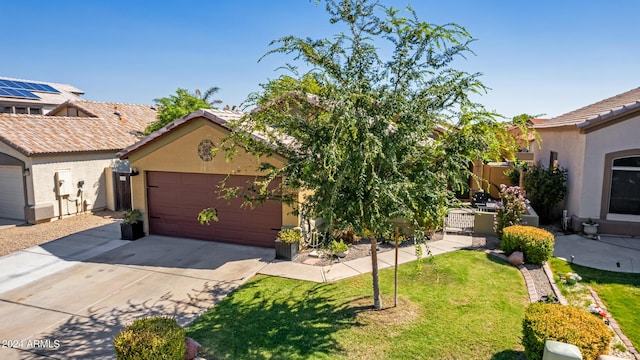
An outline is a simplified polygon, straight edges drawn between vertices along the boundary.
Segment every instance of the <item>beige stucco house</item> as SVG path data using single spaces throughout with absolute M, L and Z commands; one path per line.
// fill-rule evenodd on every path
M 273 247 L 277 232 L 284 226 L 298 226 L 299 220 L 291 207 L 279 201 L 271 200 L 254 208 L 243 206 L 243 198 L 219 199 L 218 185 L 224 180 L 226 187 L 248 188 L 261 173 L 257 171 L 259 159 L 239 149 L 232 161 L 226 161 L 222 151 L 212 157 L 211 149 L 219 145 L 222 139 L 231 133 L 227 123 L 243 116 L 241 112 L 222 110 L 198 110 L 175 121 L 120 152 L 120 159 L 129 161 L 133 170 L 140 175 L 131 177 L 133 207 L 141 210 L 144 216 L 145 231 L 151 234 L 191 238 L 265 247 Z M 198 213 L 205 208 L 215 208 L 219 220 L 203 226 L 198 220 Z M 285 159 L 277 156 L 259 161 L 269 161 L 275 166 L 283 166 Z
M 547 166 L 559 165 L 568 169 L 567 195 L 564 202 L 561 206 L 568 211 L 574 230 L 579 231 L 582 223 L 590 217 L 599 223 L 599 232 L 610 234 L 640 235 L 640 87 L 570 112 L 534 126 L 542 138 L 541 148 L 533 147 L 535 161 Z
M 129 179 L 128 174 L 111 174 L 111 168 L 115 164 L 117 152 L 139 140 L 147 123 L 156 119 L 156 112 L 148 106 L 94 102 L 82 100 L 71 100 L 58 105 L 46 115 L 12 114 L 0 114 L 0 217 L 26 221 L 34 223 L 87 211 L 115 207 L 117 188 L 129 189 L 128 183 L 118 187 L 121 177 L 125 183 Z

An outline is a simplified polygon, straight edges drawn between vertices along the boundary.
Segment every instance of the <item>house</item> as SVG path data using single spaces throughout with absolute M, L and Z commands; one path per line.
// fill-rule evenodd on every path
M 0 77 L 0 113 L 30 114 L 39 115 L 46 114 L 58 105 L 70 100 L 80 100 L 84 92 L 71 85 L 28 80 L 24 80 L 5 77 Z
M 118 165 L 117 152 L 139 140 L 146 125 L 156 119 L 156 112 L 150 106 L 85 101 L 74 99 L 59 104 L 46 115 L 12 114 L 0 114 L 0 205 L 0 217 L 21 220 L 35 223 L 87 211 L 108 208 L 130 208 L 129 183 L 129 167 L 125 166 L 125 173 L 113 175 L 111 170 Z
M 222 152 L 212 157 L 211 149 L 216 147 L 231 131 L 228 123 L 244 116 L 242 112 L 223 110 L 198 110 L 177 120 L 118 153 L 122 160 L 128 160 L 137 175 L 131 177 L 133 207 L 143 212 L 146 233 L 191 238 L 265 247 L 273 247 L 277 232 L 284 226 L 297 226 L 299 222 L 298 216 L 294 215 L 291 207 L 279 201 L 271 200 L 252 208 L 243 205 L 243 198 L 221 199 L 218 186 L 223 182 L 227 188 L 247 189 L 261 173 L 257 171 L 260 160 L 240 149 L 231 162 L 227 162 Z M 206 225 L 198 223 L 198 213 L 205 208 L 215 208 L 219 220 Z M 275 166 L 282 166 L 286 160 L 278 155 L 265 159 Z
M 567 210 L 574 230 L 581 231 L 581 223 L 591 218 L 600 223 L 600 233 L 631 235 L 640 235 L 640 140 L 640 87 L 570 112 L 534 126 L 542 138 L 541 148 L 533 147 L 535 161 L 551 167 L 558 165 L 568 169 L 567 194 L 562 208 Z

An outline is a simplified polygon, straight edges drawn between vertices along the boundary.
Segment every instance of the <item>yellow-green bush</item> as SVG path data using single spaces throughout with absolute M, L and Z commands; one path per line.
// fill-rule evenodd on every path
M 501 248 L 505 253 L 510 254 L 515 251 L 522 251 L 526 262 L 532 264 L 541 264 L 547 261 L 553 255 L 554 239 L 554 235 L 543 229 L 531 226 L 514 225 L 504 228 L 501 240 Z
M 570 306 L 564 306 L 559 304 L 533 303 L 526 309 L 523 325 L 523 343 L 528 360 L 541 360 L 544 352 L 544 344 L 546 340 L 552 340 L 572 344 L 579 348 L 585 360 L 596 360 L 600 354 L 607 354 L 612 337 L 610 330 L 600 318 L 584 310 Z
M 120 332 L 114 339 L 114 346 L 118 360 L 183 360 L 185 356 L 185 330 L 172 318 L 159 316 L 140 319 L 135 321 Z

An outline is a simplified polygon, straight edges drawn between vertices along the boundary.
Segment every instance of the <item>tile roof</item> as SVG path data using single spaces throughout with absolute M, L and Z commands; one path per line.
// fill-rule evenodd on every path
M 132 126 L 132 122 L 122 122 L 117 118 L 87 117 L 71 117 L 17 114 L 0 114 L 0 140 L 26 155 L 80 152 L 107 151 L 116 152 L 139 140 L 140 133 L 145 127 Z
M 122 103 L 106 102 L 99 102 L 84 100 L 71 100 L 59 105 L 48 113 L 47 116 L 63 115 L 60 112 L 67 107 L 75 107 L 80 109 L 84 112 L 93 117 L 98 117 L 118 124 L 119 127 L 123 127 L 130 131 L 138 132 L 140 136 L 148 124 L 156 120 L 157 111 L 153 109 L 150 105 L 126 104 Z
M 123 159 L 129 156 L 129 154 L 143 147 L 177 128 L 182 127 L 192 119 L 202 117 L 207 119 L 229 130 L 227 123 L 242 118 L 245 114 L 244 112 L 228 110 L 206 109 L 201 109 L 184 116 L 178 119 L 158 130 L 138 141 L 138 142 L 127 147 L 118 152 L 117 156 Z
M 575 126 L 582 128 L 599 123 L 605 122 L 613 117 L 616 117 L 622 114 L 640 109 L 640 87 L 612 97 L 611 97 L 551 119 L 543 123 L 534 125 L 535 128 L 546 128 L 566 126 Z
M 29 80 L 6 77 L 0 77 L 3 80 L 10 80 L 28 82 L 40 84 L 47 84 L 60 91 L 60 94 L 42 92 L 34 91 L 35 94 L 41 98 L 39 99 L 28 99 L 5 97 L 0 96 L 0 100 L 5 102 L 18 103 L 41 104 L 59 104 L 69 100 L 74 100 L 81 99 L 80 96 L 85 92 L 69 84 L 64 84 L 48 82 Z

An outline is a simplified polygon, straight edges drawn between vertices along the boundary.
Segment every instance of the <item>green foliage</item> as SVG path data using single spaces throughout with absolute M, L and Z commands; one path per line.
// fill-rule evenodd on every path
M 371 276 L 367 274 L 323 284 L 268 276 L 256 276 L 214 306 L 187 328 L 188 335 L 203 345 L 199 355 L 207 359 L 330 359 L 334 360 L 373 359 L 520 359 L 522 321 L 528 298 L 520 273 L 500 260 L 492 259 L 482 252 L 459 251 L 435 256 L 439 268 L 437 274 L 432 263 L 425 263 L 423 271 L 417 272 L 414 262 L 399 265 L 399 307 L 387 307 L 382 311 L 372 311 L 363 299 L 371 295 Z M 380 282 L 383 293 L 393 294 L 394 269 L 380 270 Z
M 138 222 L 142 220 L 142 213 L 137 209 L 127 209 L 123 214 L 123 220 L 122 224 L 133 224 Z
M 301 243 L 302 239 L 302 234 L 300 229 L 298 228 L 294 228 L 290 229 L 284 229 L 278 232 L 277 239 L 283 242 L 288 243 L 294 243 L 296 242 Z
M 633 273 L 626 273 L 600 270 L 586 267 L 575 264 L 553 257 L 548 261 L 555 275 L 561 273 L 566 274 L 570 272 L 577 273 L 583 278 L 583 282 L 587 283 L 595 290 L 606 305 L 609 312 L 616 320 L 625 334 L 631 341 L 636 349 L 640 348 L 640 318 L 637 314 L 640 301 L 640 275 Z M 577 303 L 584 304 L 584 296 L 590 296 L 589 291 L 585 288 L 581 288 L 580 292 L 571 291 L 571 295 L 575 294 Z M 562 283 L 557 280 L 558 285 L 562 288 Z M 570 297 L 565 294 L 570 302 L 572 301 Z
M 333 240 L 330 246 L 330 251 L 335 254 L 338 253 L 343 253 L 347 251 L 349 247 L 348 246 L 344 241 L 340 240 L 341 241 Z
M 145 136 L 161 128 L 179 118 L 190 113 L 200 109 L 208 109 L 212 108 L 209 98 L 210 94 L 205 93 L 206 97 L 200 97 L 196 94 L 191 94 L 185 89 L 180 88 L 176 90 L 176 94 L 165 97 L 154 99 L 155 104 L 158 108 L 157 116 L 157 120 L 149 124 L 145 130 Z
M 409 17 L 400 17 L 398 11 L 366 0 L 327 1 L 325 5 L 333 23 L 345 25 L 349 32 L 327 39 L 315 40 L 303 37 L 287 36 L 272 42 L 274 48 L 266 54 L 289 54 L 311 71 L 300 75 L 295 66 L 287 64 L 292 73 L 262 85 L 262 90 L 249 98 L 260 109 L 231 125 L 237 130 L 220 146 L 227 150 L 239 145 L 265 160 L 277 153 L 288 159 L 285 167 L 263 166 L 267 181 L 283 177 L 288 187 L 309 190 L 302 209 L 307 215 L 327 219 L 326 238 L 330 238 L 335 230 L 352 226 L 358 234 L 367 229 L 376 234 L 392 231 L 389 219 L 403 218 L 420 227 L 438 228 L 448 205 L 455 202 L 454 192 L 468 185 L 464 180 L 470 175 L 468 165 L 473 160 L 499 154 L 506 136 L 505 125 L 495 120 L 496 116 L 471 100 L 469 95 L 486 91 L 477 74 L 469 74 L 451 67 L 452 62 L 470 53 L 471 35 L 462 27 L 454 24 L 436 25 L 419 20 L 412 10 L 408 9 Z M 255 196 L 253 201 L 276 196 L 291 204 L 298 199 L 278 194 L 263 193 Z M 257 141 L 251 133 L 258 130 L 268 141 Z M 377 50 L 390 46 L 390 53 Z
M 174 318 L 157 316 L 140 319 L 135 321 L 120 332 L 114 339 L 114 346 L 118 360 L 183 360 L 185 356 L 185 330 L 179 326 Z
M 576 345 L 580 350 L 584 359 L 589 360 L 596 360 L 600 354 L 607 354 L 612 337 L 609 329 L 602 320 L 586 311 L 575 307 L 557 304 L 533 303 L 526 309 L 523 325 L 523 337 L 522 341 L 528 360 L 541 360 L 544 350 L 544 344 L 547 339 Z
M 204 209 L 198 213 L 198 220 L 200 224 L 203 224 L 210 225 L 210 222 L 213 221 L 217 222 L 218 221 L 217 212 L 215 208 L 207 208 L 205 209 Z
M 554 240 L 553 234 L 545 230 L 531 226 L 514 225 L 505 228 L 501 239 L 501 248 L 505 253 L 510 254 L 515 251 L 522 251 L 526 262 L 532 264 L 542 264 L 548 260 L 553 254 Z
M 503 230 L 506 227 L 520 224 L 522 215 L 527 212 L 527 206 L 528 202 L 524 196 L 524 192 L 519 186 L 506 187 L 503 183 L 500 186 L 500 205 L 497 210 L 495 218 L 495 224 L 494 229 L 499 237 L 501 239 Z
M 540 216 L 541 222 L 548 223 L 551 219 L 553 207 L 559 203 L 564 199 L 566 192 L 567 170 L 561 167 L 546 169 L 539 163 L 529 167 L 524 176 L 524 186 L 529 200 L 534 208 Z

